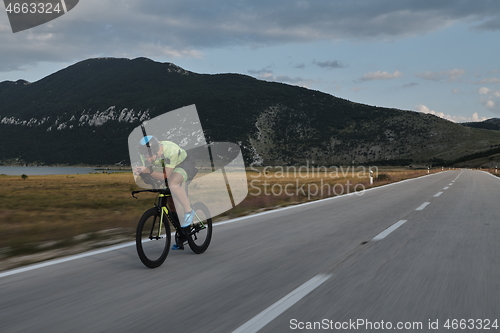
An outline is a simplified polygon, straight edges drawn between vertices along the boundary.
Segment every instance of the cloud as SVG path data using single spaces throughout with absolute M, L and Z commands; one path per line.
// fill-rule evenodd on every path
M 291 77 L 287 75 L 278 75 L 276 76 L 272 73 L 274 72 L 267 67 L 260 70 L 248 70 L 247 72 L 252 75 L 256 76 L 257 78 L 262 80 L 278 82 L 287 83 L 300 86 L 307 87 L 307 83 L 308 84 L 315 82 L 314 80 L 306 79 L 299 77 Z
M 314 64 L 322 68 L 343 68 L 347 67 L 345 66 L 338 61 L 337 60 L 331 61 L 326 61 L 322 62 L 314 60 L 313 63 Z
M 267 73 L 271 73 L 272 75 L 272 69 L 271 71 L 270 66 L 267 67 L 259 70 L 255 70 L 251 69 L 247 71 L 249 74 L 254 75 L 259 75 Z
M 500 83 L 500 79 L 496 78 L 497 77 L 494 77 L 490 78 L 486 78 L 481 80 L 475 83 L 480 84 L 496 84 Z
M 494 18 L 475 26 L 474 29 L 480 31 L 496 31 L 500 30 L 500 19 L 497 17 Z
M 481 89 L 480 87 L 478 91 L 479 93 L 480 94 L 487 94 L 491 91 L 490 89 L 485 87 L 481 87 Z
M 263 72 L 258 74 L 257 77 L 258 78 L 263 80 L 274 81 L 275 81 L 275 78 L 271 71 L 269 72 Z
M 489 111 L 498 114 L 500 114 L 500 90 L 498 90 L 490 89 L 486 87 L 482 87 L 477 90 L 480 96 L 479 100 L 481 104 Z
M 485 107 L 490 110 L 496 109 L 494 108 L 497 107 L 496 103 L 492 100 L 488 100 L 484 102 Z
M 273 79 L 275 80 L 273 81 L 289 83 L 294 84 L 298 84 L 307 82 L 311 82 L 313 80 L 309 80 L 299 77 L 293 77 L 293 78 L 286 75 L 279 75 Z
M 428 114 L 432 114 L 444 119 L 454 122 L 476 122 L 483 121 L 489 119 L 486 117 L 480 117 L 477 112 L 473 113 L 471 117 L 458 116 L 454 116 L 440 112 L 437 112 L 428 108 L 428 107 L 422 104 L 420 104 L 415 106 L 416 111 Z
M 299 64 L 298 64 L 294 66 L 294 68 L 299 69 L 303 69 L 305 68 L 305 64 L 303 63 Z
M 358 80 L 362 81 L 377 80 L 382 80 L 395 79 L 401 77 L 403 74 L 401 72 L 397 71 L 390 73 L 386 71 L 382 72 L 380 71 L 376 71 L 378 72 L 372 72 L 364 74 L 364 76 Z
M 357 87 L 353 87 L 348 90 L 350 90 L 356 92 L 358 92 L 366 89 L 368 88 L 363 87 L 359 87 L 355 86 Z
M 300 1 L 279 0 L 271 1 L 247 0 L 220 0 L 214 3 L 203 0 L 119 0 L 86 0 L 80 2 L 72 11 L 53 21 L 29 30 L 12 34 L 5 14 L 0 16 L 0 42 L 2 49 L 0 56 L 0 71 L 9 71 L 18 69 L 44 61 L 67 62 L 100 56 L 121 57 L 203 57 L 203 49 L 242 46 L 260 46 L 321 41 L 354 40 L 367 41 L 391 40 L 421 35 L 448 27 L 460 21 L 470 25 L 477 21 L 476 30 L 495 30 L 499 28 L 500 2 L 454 1 L 439 1 L 381 0 L 377 1 L 355 0 L 341 2 L 328 0 Z
M 449 82 L 457 81 L 461 76 L 465 74 L 465 72 L 463 69 L 459 69 L 455 68 L 455 69 L 444 71 L 436 72 L 428 71 L 421 73 L 416 73 L 414 74 L 415 76 L 426 80 L 439 81 L 445 79 Z
M 408 88 L 413 87 L 418 85 L 418 83 L 411 82 L 413 83 L 405 84 L 404 83 L 403 88 Z
M 477 112 L 473 114 L 470 121 L 475 122 L 480 122 L 488 119 L 490 118 L 484 117 L 479 117 L 478 113 Z

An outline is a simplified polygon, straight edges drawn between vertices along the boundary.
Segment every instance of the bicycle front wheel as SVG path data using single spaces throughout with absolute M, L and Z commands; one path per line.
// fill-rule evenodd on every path
M 160 216 L 160 211 L 156 208 L 151 208 L 143 214 L 137 227 L 136 236 L 136 247 L 140 259 L 144 265 L 150 268 L 155 268 L 160 266 L 165 260 L 168 254 L 170 247 L 170 229 L 166 217 L 163 215 L 163 222 Z
M 212 220 L 208 209 L 205 204 L 200 202 L 196 202 L 192 207 L 195 213 L 190 231 L 187 237 L 188 244 L 193 252 L 199 254 L 205 252 L 209 245 L 212 237 Z

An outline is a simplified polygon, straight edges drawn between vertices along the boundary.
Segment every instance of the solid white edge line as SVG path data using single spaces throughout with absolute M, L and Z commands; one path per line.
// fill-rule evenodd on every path
M 316 204 L 322 202 L 354 195 L 355 194 L 359 196 L 368 191 L 375 190 L 402 183 L 440 174 L 446 170 L 432 174 L 422 176 L 380 186 L 367 189 L 363 191 L 351 193 L 333 197 L 317 200 L 310 202 L 289 206 L 277 209 L 241 217 L 219 222 L 212 224 L 215 226 L 238 222 L 249 218 L 258 217 L 269 214 L 295 208 L 300 208 L 306 205 Z M 99 250 L 81 253 L 81 254 L 49 260 L 41 263 L 26 266 L 19 268 L 3 271 L 5 272 L 0 272 L 0 278 L 15 274 L 24 272 L 57 264 L 90 256 L 107 252 L 133 245 L 136 243 L 134 242 L 128 242 L 116 246 L 106 247 Z
M 24 272 L 53 265 L 82 258 L 111 251 L 116 250 L 130 246 L 135 245 L 135 241 L 133 242 L 128 242 L 113 246 L 104 248 L 102 249 L 69 256 L 51 260 L 19 268 L 8 270 L 0 273 L 0 278 L 15 274 Z
M 438 192 L 438 193 L 434 195 L 434 197 L 438 197 L 444 192 Z
M 420 206 L 416 209 L 416 210 L 420 211 L 424 209 L 426 206 L 430 204 L 430 202 L 425 202 Z
M 500 177 L 497 176 L 490 173 L 486 171 L 481 171 L 483 172 L 495 178 L 495 179 L 500 180 Z
M 332 275 L 319 274 L 303 284 L 276 302 L 232 332 L 235 333 L 253 333 L 257 332 L 262 328 L 300 300 L 330 278 Z
M 402 225 L 408 221 L 406 220 L 400 220 L 391 226 L 380 233 L 371 240 L 374 241 L 378 241 L 383 239 L 391 233 Z

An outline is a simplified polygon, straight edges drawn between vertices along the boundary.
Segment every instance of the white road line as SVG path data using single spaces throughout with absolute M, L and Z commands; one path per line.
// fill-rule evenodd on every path
M 450 186 L 454 184 L 452 183 L 451 183 L 447 185 L 449 185 Z
M 495 179 L 500 180 L 500 177 L 497 176 L 488 172 L 484 171 L 481 172 L 483 172 L 495 178 Z
M 129 242 L 121 244 L 114 246 L 104 248 L 100 250 L 97 250 L 74 255 L 48 261 L 19 268 L 15 269 L 8 270 L 0 273 L 0 278 L 15 274 L 24 272 L 53 265 L 86 257 L 119 249 L 135 245 L 135 241 L 133 242 Z
M 435 195 L 434 196 L 434 197 L 438 197 L 444 192 L 439 192 Z
M 420 211 L 424 209 L 426 206 L 430 204 L 430 202 L 426 202 L 424 203 L 416 209 L 416 210 Z
M 443 190 L 445 190 L 449 188 L 450 187 L 444 187 Z
M 408 221 L 406 220 L 401 220 L 399 221 L 383 231 L 372 239 L 372 241 L 378 241 L 384 238 L 406 222 Z
M 300 300 L 319 286 L 331 277 L 331 275 L 320 274 L 306 282 L 272 305 L 232 332 L 235 333 L 252 333 L 257 332 L 278 316 Z

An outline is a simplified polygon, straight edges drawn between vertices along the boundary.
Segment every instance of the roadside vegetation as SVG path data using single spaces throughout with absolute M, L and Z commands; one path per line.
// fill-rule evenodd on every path
M 131 197 L 130 192 L 138 188 L 130 173 L 98 173 L 85 175 L 17 176 L 0 175 L 0 270 L 32 262 L 80 252 L 95 248 L 133 240 L 137 221 L 145 210 L 153 206 L 155 199 L 155 194 L 141 194 L 138 200 Z M 275 168 L 260 168 L 247 170 L 247 177 L 249 185 L 249 195 L 236 207 L 213 220 L 218 221 L 318 199 L 399 181 L 441 171 L 441 168 L 416 170 L 405 168 L 382 167 L 374 170 L 373 177 L 373 185 L 370 185 L 369 170 L 364 168 L 349 169 L 293 172 L 293 169 Z
M 499 168 L 481 168 L 483 169 L 479 169 L 487 172 L 488 172 L 495 176 L 500 177 L 500 172 Z

